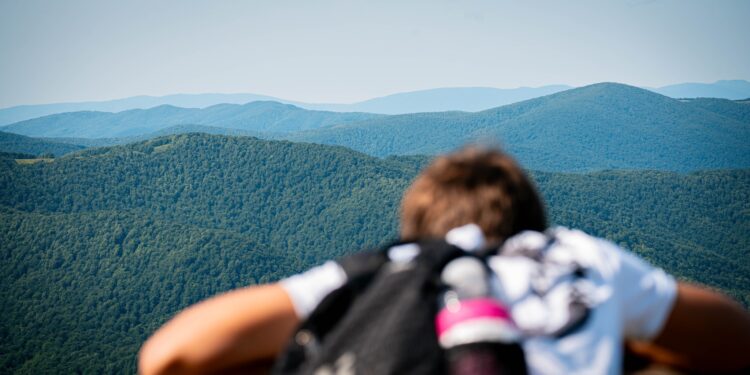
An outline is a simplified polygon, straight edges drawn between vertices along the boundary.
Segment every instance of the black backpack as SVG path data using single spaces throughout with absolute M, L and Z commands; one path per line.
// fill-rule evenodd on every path
M 390 262 L 387 252 L 390 246 L 376 251 L 356 253 L 339 261 L 347 276 L 347 283 L 328 295 L 301 325 L 293 336 L 287 348 L 274 365 L 274 374 L 438 374 L 446 372 L 445 354 L 438 342 L 434 321 L 438 308 L 438 300 L 441 289 L 440 272 L 449 261 L 468 253 L 443 241 L 426 241 L 418 243 L 420 250 L 416 258 L 408 262 Z

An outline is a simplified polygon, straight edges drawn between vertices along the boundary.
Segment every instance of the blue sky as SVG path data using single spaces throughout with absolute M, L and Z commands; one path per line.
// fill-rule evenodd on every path
M 177 0 L 165 1 L 0 0 L 0 107 L 24 104 L 110 99 L 138 95 L 163 95 L 175 93 L 250 92 L 309 102 L 353 102 L 397 92 L 452 86 L 482 86 L 506 88 L 555 84 L 583 85 L 606 80 L 653 87 L 682 82 L 711 82 L 721 79 L 750 79 L 750 1 L 696 0 L 486 1 L 388 1 L 302 1 Z

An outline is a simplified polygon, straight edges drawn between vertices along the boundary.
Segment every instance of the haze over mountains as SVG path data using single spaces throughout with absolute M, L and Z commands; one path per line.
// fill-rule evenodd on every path
M 534 88 L 524 87 L 512 89 L 503 89 L 483 87 L 469 87 L 441 88 L 399 93 L 350 104 L 328 104 L 306 103 L 263 95 L 251 94 L 180 94 L 157 97 L 151 96 L 139 96 L 108 101 L 25 105 L 0 109 L 0 126 L 43 116 L 59 113 L 81 111 L 117 112 L 133 109 L 145 109 L 165 105 L 189 108 L 203 108 L 219 104 L 244 104 L 254 101 L 274 101 L 297 106 L 304 109 L 346 112 L 367 112 L 385 114 L 400 114 L 422 112 L 455 111 L 479 111 L 555 93 L 573 88 L 566 85 L 551 85 Z M 706 97 L 730 99 L 734 100 L 750 98 L 750 82 L 742 80 L 733 80 L 710 83 L 686 83 L 646 89 L 675 98 L 687 98 Z
M 584 87 L 476 113 L 435 113 L 400 115 L 294 134 L 286 138 L 293 140 L 342 145 L 373 155 L 435 154 L 452 150 L 468 142 L 498 141 L 529 169 L 553 171 L 579 171 L 603 169 L 656 169 L 682 171 L 713 168 L 740 168 L 750 166 L 750 125 L 742 120 L 750 110 L 746 105 L 728 101 L 720 102 L 732 109 L 730 116 L 721 114 L 724 110 L 715 105 L 709 106 L 702 102 L 683 102 L 631 86 L 603 83 Z
M 117 112 L 133 109 L 146 109 L 166 105 L 187 108 L 204 108 L 220 104 L 245 104 L 257 101 L 273 101 L 312 110 L 344 112 L 366 112 L 384 114 L 394 114 L 450 110 L 477 111 L 549 94 L 572 88 L 564 85 L 553 85 L 536 88 L 499 89 L 493 88 L 443 88 L 401 93 L 375 98 L 352 104 L 327 104 L 307 103 L 254 94 L 181 94 L 158 97 L 148 96 L 140 96 L 109 101 L 28 105 L 0 109 L 0 126 L 16 122 L 59 113 L 82 111 Z
M 750 82 L 743 80 L 721 80 L 714 83 L 684 83 L 666 86 L 654 89 L 648 88 L 648 89 L 666 96 L 677 98 L 720 98 L 734 100 L 746 99 L 750 97 Z
M 441 88 L 394 94 L 357 103 L 345 105 L 338 104 L 318 106 L 300 105 L 304 108 L 315 109 L 324 109 L 338 111 L 354 111 L 387 114 L 401 114 L 425 112 L 458 111 L 464 111 L 473 112 L 526 100 L 567 90 L 573 87 L 565 85 L 551 85 L 536 88 L 524 87 L 513 89 L 504 89 L 480 87 Z
M 106 137 L 110 140 L 89 141 L 73 139 L 56 139 L 52 140 L 80 145 L 91 142 L 101 145 L 123 143 L 161 135 L 200 131 L 217 134 L 244 135 L 345 146 L 375 156 L 433 154 L 449 151 L 473 142 L 501 144 L 530 169 L 550 171 L 585 171 L 607 169 L 654 169 L 678 171 L 724 168 L 745 168 L 750 166 L 750 106 L 725 99 L 676 100 L 642 89 L 621 84 L 603 83 L 565 91 L 480 112 L 433 112 L 398 115 L 379 115 L 370 113 L 313 111 L 274 102 L 254 102 L 243 105 L 223 104 L 201 109 L 190 109 L 167 106 L 115 113 L 95 112 L 76 112 L 46 116 L 9 125 L 0 130 L 35 137 Z M 24 151 L 16 148 L 8 151 Z
M 143 110 L 137 109 L 114 113 L 104 112 L 72 112 L 46 116 L 9 125 L 0 129 L 6 131 L 29 136 L 100 138 L 125 137 L 147 134 L 175 125 L 191 125 L 220 126 L 229 129 L 240 129 L 263 132 L 286 132 L 317 128 L 340 123 L 353 122 L 382 116 L 377 114 L 309 111 L 293 106 L 276 102 L 258 101 L 243 105 L 231 104 L 218 104 L 204 109 L 190 108 L 182 108 L 166 105 Z

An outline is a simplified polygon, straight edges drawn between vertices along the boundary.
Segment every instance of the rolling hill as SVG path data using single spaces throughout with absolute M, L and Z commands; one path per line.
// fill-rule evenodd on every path
M 716 113 L 722 116 L 731 118 L 746 124 L 750 124 L 750 106 L 740 101 L 729 100 L 725 99 L 707 98 L 698 98 L 686 100 L 684 101 L 692 106 Z
M 46 140 L 19 135 L 0 131 L 0 152 L 13 153 L 22 153 L 34 155 L 49 154 L 60 156 L 72 152 L 80 150 L 86 146 L 50 140 Z
M 584 87 L 476 113 L 461 113 L 455 112 L 400 115 L 368 120 L 288 135 L 287 139 L 344 146 L 373 155 L 435 154 L 455 149 L 467 143 L 500 143 L 530 169 L 553 171 L 582 171 L 608 169 L 655 169 L 679 171 L 720 168 L 750 168 L 750 124 L 742 121 L 741 110 L 724 115 L 716 106 L 709 110 L 692 103 L 683 102 L 631 86 L 612 83 L 604 83 Z M 742 104 L 729 102 L 733 106 L 745 108 Z
M 386 162 L 341 148 L 203 135 L 182 135 L 129 145 L 88 150 L 46 163 L 19 165 L 12 159 L 0 159 L 0 278 L 2 283 L 0 315 L 0 373 L 134 373 L 136 349 L 149 333 L 180 308 L 212 294 L 237 286 L 274 280 L 330 257 L 390 238 L 396 230 L 396 222 L 381 220 L 395 215 L 397 198 L 416 171 L 408 163 Z
M 504 89 L 485 87 L 463 87 L 441 88 L 398 93 L 351 104 L 322 104 L 318 105 L 298 104 L 301 108 L 318 109 L 347 112 L 353 111 L 386 114 L 403 114 L 425 112 L 461 111 L 474 112 L 514 103 L 571 89 L 571 86 L 561 85 L 551 85 L 534 88 L 526 87 Z
M 485 87 L 448 87 L 397 93 L 350 104 L 320 103 L 307 103 L 268 96 L 247 93 L 233 94 L 180 94 L 161 96 L 138 96 L 106 101 L 102 101 L 24 105 L 0 109 L 0 126 L 53 114 L 82 111 L 119 112 L 134 109 L 146 109 L 166 105 L 189 108 L 204 108 L 219 104 L 244 104 L 256 101 L 274 101 L 311 110 L 349 112 L 365 112 L 385 114 L 403 114 L 421 112 L 462 111 L 479 111 L 551 94 L 573 88 L 566 85 L 549 85 L 534 88 L 524 87 L 505 89 Z M 710 97 L 736 100 L 750 98 L 750 83 L 743 80 L 730 80 L 711 83 L 686 83 L 654 88 L 643 88 L 674 98 L 687 98 Z
M 259 101 L 243 105 L 229 104 L 220 104 L 203 109 L 174 107 L 166 105 L 148 109 L 136 109 L 116 113 L 100 112 L 74 112 L 52 115 L 19 122 L 0 128 L 0 130 L 28 136 L 43 137 L 66 137 L 99 138 L 129 137 L 149 134 L 172 126 L 187 125 L 217 126 L 224 128 L 260 132 L 286 132 L 311 129 L 342 123 L 375 118 L 381 115 L 358 113 L 342 113 L 318 111 L 310 111 L 282 103 Z
M 467 111 L 478 111 L 549 94 L 571 88 L 563 85 L 552 85 L 535 88 L 524 87 L 511 89 L 481 88 L 442 88 L 394 94 L 350 104 L 307 103 L 254 94 L 180 94 L 157 97 L 151 96 L 139 96 L 108 101 L 25 105 L 0 109 L 0 126 L 31 119 L 61 113 L 86 111 L 107 112 L 119 112 L 134 109 L 147 109 L 165 105 L 188 108 L 204 108 L 220 104 L 245 104 L 258 101 L 273 101 L 291 105 L 310 110 L 346 112 L 367 112 L 385 114 L 398 114 L 419 112 L 456 110 Z
M 719 98 L 735 100 L 750 98 L 750 82 L 743 80 L 721 80 L 713 83 L 684 83 L 666 86 L 650 90 L 658 93 L 675 98 Z
M 105 112 L 119 112 L 134 109 L 146 109 L 166 105 L 188 108 L 203 108 L 219 104 L 244 104 L 255 101 L 282 101 L 277 98 L 262 95 L 250 94 L 176 94 L 158 97 L 152 96 L 138 96 L 106 101 L 101 101 L 24 105 L 0 109 L 0 126 L 31 119 L 61 113 L 86 111 Z
M 0 311 L 0 373 L 134 373 L 136 352 L 143 339 L 179 309 L 208 296 L 237 286 L 271 281 L 331 258 L 396 237 L 396 212 L 401 193 L 428 158 L 421 156 L 396 156 L 380 159 L 339 147 L 201 134 L 182 134 L 125 145 L 85 150 L 44 163 L 18 165 L 13 158 L 0 158 L 0 279 L 2 283 Z M 532 173 L 548 203 L 552 223 L 581 228 L 627 247 L 681 277 L 725 290 L 746 305 L 750 304 L 750 266 L 746 261 L 750 247 L 750 170 L 681 173 L 642 171 L 611 171 L 586 174 Z

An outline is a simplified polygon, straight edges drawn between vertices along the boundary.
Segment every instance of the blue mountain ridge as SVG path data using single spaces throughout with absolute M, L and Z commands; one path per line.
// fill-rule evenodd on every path
M 244 105 L 221 104 L 203 109 L 187 109 L 167 106 L 116 113 L 84 112 L 54 115 L 17 123 L 0 129 L 33 136 L 52 137 L 111 137 L 107 140 L 60 139 L 59 142 L 97 145 L 120 144 L 166 134 L 193 132 L 234 135 L 248 135 L 271 139 L 282 139 L 344 146 L 376 156 L 434 154 L 449 151 L 468 143 L 501 144 L 531 169 L 554 171 L 585 171 L 607 169 L 654 169 L 678 171 L 724 168 L 744 168 L 750 166 L 749 132 L 750 106 L 725 99 L 676 100 L 642 89 L 617 83 L 601 83 L 478 112 L 431 112 L 389 116 L 364 113 L 341 113 L 304 110 L 295 106 L 273 102 L 255 102 Z
M 713 105 L 708 110 L 703 102 L 683 102 L 642 89 L 617 83 L 601 83 L 475 113 L 450 112 L 398 115 L 291 134 L 285 137 L 290 140 L 340 145 L 377 156 L 442 153 L 458 148 L 468 143 L 500 144 L 530 169 L 553 171 L 583 171 L 607 169 L 654 169 L 680 171 L 721 168 L 742 168 L 750 166 L 750 124 L 744 121 L 747 105 L 727 101 L 720 104 L 733 110 Z
M 368 112 L 384 114 L 400 114 L 420 112 L 451 111 L 479 111 L 554 93 L 572 88 L 566 85 L 549 85 L 534 88 L 526 87 L 507 89 L 484 87 L 452 87 L 421 90 L 410 92 L 397 93 L 350 104 L 307 103 L 258 94 L 221 94 L 217 93 L 195 94 L 180 94 L 161 96 L 138 96 L 116 100 L 28 105 L 23 105 L 0 109 L 0 126 L 48 115 L 67 112 L 86 111 L 118 112 L 131 109 L 145 109 L 167 104 L 187 108 L 203 108 L 218 104 L 244 104 L 255 101 L 274 101 L 294 105 L 304 109 L 345 112 Z M 710 83 L 687 83 L 647 89 L 670 97 L 679 98 L 712 97 L 736 100 L 750 98 L 750 82 L 742 80 L 735 80 Z

